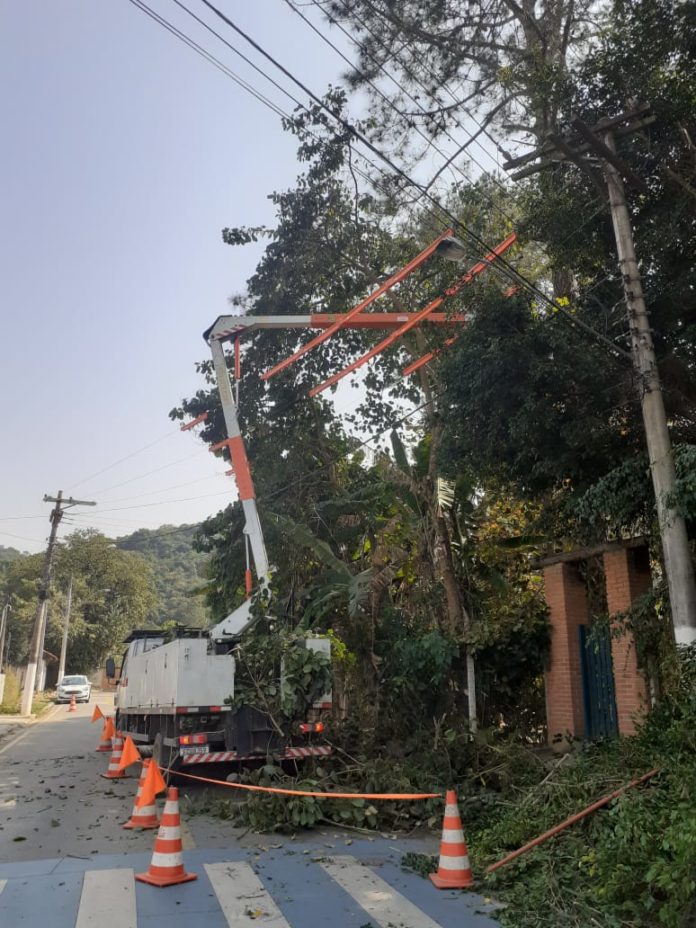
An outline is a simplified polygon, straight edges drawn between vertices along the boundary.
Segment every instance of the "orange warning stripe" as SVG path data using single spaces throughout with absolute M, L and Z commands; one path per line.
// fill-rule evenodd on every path
M 285 795 L 334 799 L 402 800 L 411 801 L 442 797 L 443 793 L 404 793 L 400 794 L 384 793 L 334 793 L 294 790 L 228 782 L 184 773 L 180 770 L 174 770 L 170 768 L 163 768 L 164 772 L 168 772 L 194 780 L 237 789 Z

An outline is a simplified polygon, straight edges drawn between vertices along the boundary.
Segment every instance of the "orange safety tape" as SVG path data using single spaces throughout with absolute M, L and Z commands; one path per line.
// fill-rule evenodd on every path
M 419 800 L 442 797 L 442 793 L 411 793 L 402 794 L 380 793 L 333 793 L 293 790 L 281 788 L 264 787 L 246 784 L 233 783 L 184 773 L 180 770 L 175 770 L 171 768 L 161 768 L 166 772 L 191 779 L 237 789 L 294 796 L 354 800 L 359 799 L 382 800 Z

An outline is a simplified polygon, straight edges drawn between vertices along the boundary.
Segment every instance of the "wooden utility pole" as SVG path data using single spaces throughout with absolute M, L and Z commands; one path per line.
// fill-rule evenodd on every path
M 22 692 L 20 714 L 27 716 L 31 714 L 38 665 L 42 655 L 42 649 L 48 612 L 47 603 L 53 569 L 53 560 L 58 528 L 65 510 L 77 505 L 95 506 L 97 502 L 76 500 L 72 498 L 64 499 L 62 489 L 55 497 L 44 496 L 44 502 L 52 502 L 56 504 L 50 515 L 51 528 L 42 577 L 39 588 L 37 608 Z
M 571 161 L 588 174 L 596 187 L 600 176 L 594 165 L 598 162 L 605 179 L 626 303 L 633 361 L 640 398 L 650 469 L 656 502 L 676 644 L 688 645 L 696 642 L 696 586 L 685 522 L 676 505 L 676 473 L 649 317 L 643 292 L 624 186 L 624 178 L 643 193 L 648 193 L 646 184 L 617 153 L 615 137 L 629 135 L 655 121 L 644 105 L 614 118 L 602 120 L 591 129 L 579 117 L 572 120 L 573 133 L 563 138 L 551 136 L 547 144 L 529 155 L 509 161 L 506 170 L 541 158 L 539 162 L 513 175 L 519 178 L 564 161 Z M 588 161 L 586 156 L 592 156 L 595 163 Z

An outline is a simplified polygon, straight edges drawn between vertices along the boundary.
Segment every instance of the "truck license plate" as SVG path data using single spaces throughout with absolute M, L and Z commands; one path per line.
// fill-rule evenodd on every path
M 181 755 L 206 754 L 210 752 L 210 746 L 206 744 L 205 745 L 185 746 L 180 747 L 180 751 Z

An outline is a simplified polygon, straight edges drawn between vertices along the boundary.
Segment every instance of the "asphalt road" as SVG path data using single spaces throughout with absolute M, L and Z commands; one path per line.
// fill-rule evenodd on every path
M 130 815 L 137 784 L 135 776 L 118 781 L 99 777 L 108 765 L 108 754 L 95 753 L 101 725 L 89 723 L 95 699 L 105 712 L 112 711 L 112 697 L 96 695 L 92 703 L 70 714 L 67 706 L 56 707 L 41 721 L 0 743 L 0 928 L 182 928 L 204 923 L 209 928 L 265 925 L 269 928 L 393 928 L 490 928 L 496 924 L 486 913 L 491 903 L 471 893 L 434 890 L 429 881 L 399 868 L 400 856 L 408 850 L 435 850 L 436 844 L 381 837 L 365 839 L 338 832 L 313 832 L 297 839 L 253 835 L 232 828 L 228 822 L 187 814 L 190 796 L 195 796 L 198 786 L 182 790 L 182 834 L 186 867 L 198 876 L 197 881 L 160 889 L 134 882 L 134 873 L 148 869 L 156 831 L 127 831 L 120 826 Z

